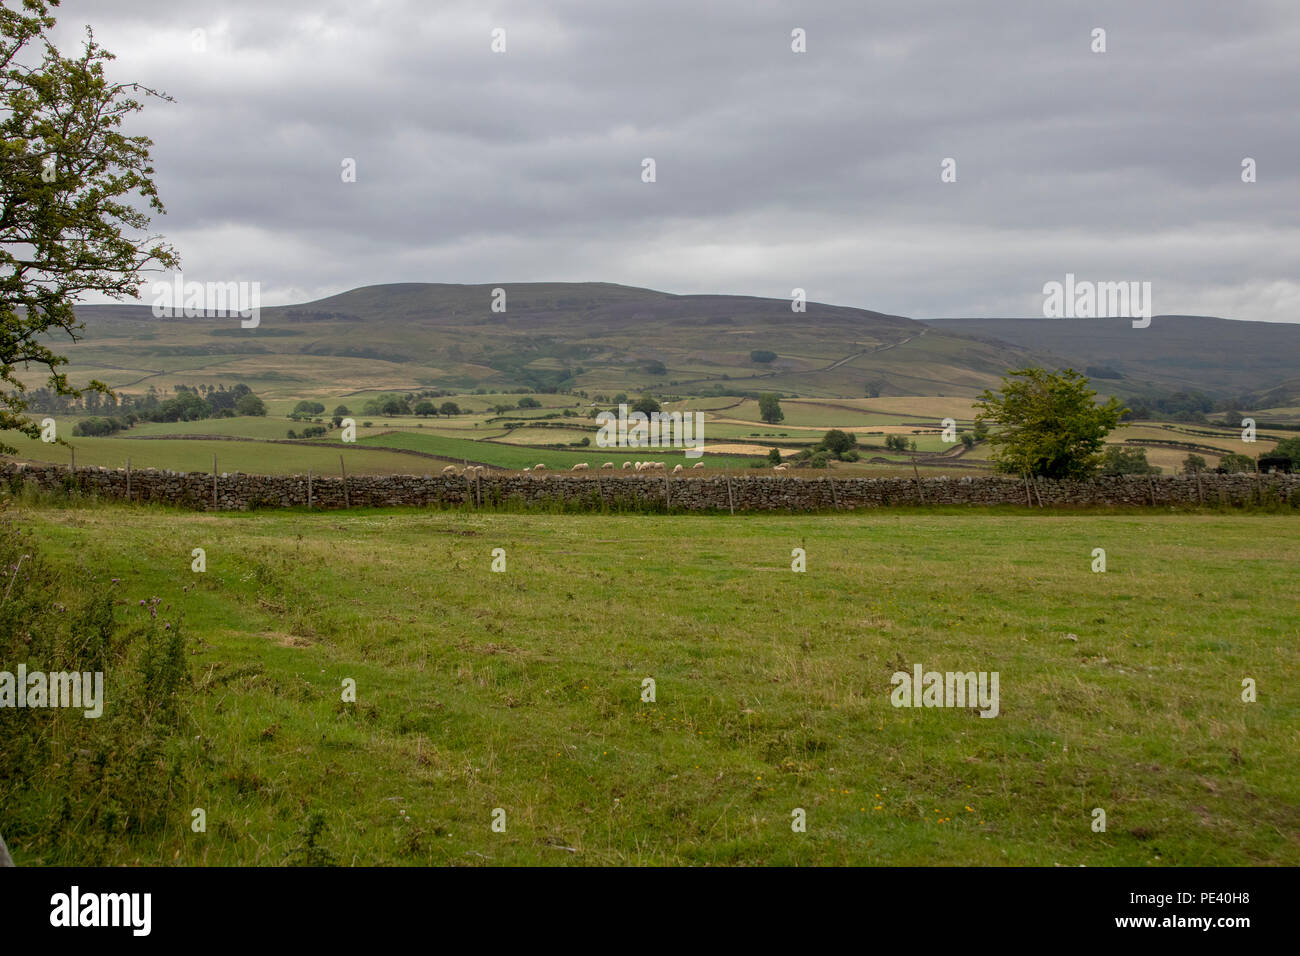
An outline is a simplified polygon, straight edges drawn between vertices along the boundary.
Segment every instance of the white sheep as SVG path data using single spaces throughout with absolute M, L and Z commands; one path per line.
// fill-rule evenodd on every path
M 453 465 L 447 465 L 442 469 L 441 474 L 444 475 L 453 475 L 458 473 L 456 467 Z
M 532 470 L 532 466 L 528 466 L 523 469 L 523 473 L 527 474 L 531 472 Z
M 626 460 L 622 465 L 622 470 L 630 470 L 632 467 L 632 462 Z M 639 461 L 637 464 L 639 465 Z
M 705 464 L 702 462 L 698 462 L 691 467 L 694 469 L 701 469 L 705 467 Z
M 546 467 L 543 463 L 539 463 L 533 467 L 533 471 L 545 471 Z
M 615 467 L 613 462 L 606 462 L 601 465 L 601 470 L 613 470 Z
M 589 464 L 584 462 L 573 465 L 571 470 L 575 472 L 581 471 L 585 471 L 589 470 Z
M 784 472 L 788 470 L 788 465 L 784 464 L 774 465 L 773 470 L 774 472 L 778 471 L 780 472 Z
M 674 466 L 672 473 L 675 474 L 679 474 L 683 472 L 683 467 L 680 463 Z

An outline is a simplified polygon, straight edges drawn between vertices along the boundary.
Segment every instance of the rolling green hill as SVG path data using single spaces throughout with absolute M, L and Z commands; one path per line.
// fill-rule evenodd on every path
M 1300 399 L 1300 324 L 1249 322 L 1199 316 L 1154 315 L 1148 328 L 1134 329 L 1129 318 L 1046 319 L 953 319 L 929 320 L 925 323 L 940 332 L 978 336 L 989 345 L 1008 344 L 1034 352 L 1065 357 L 1082 370 L 1090 366 L 1119 373 L 1123 377 L 1112 379 L 1094 378 L 1094 385 L 1104 392 L 1108 387 L 1128 396 L 1160 391 L 1193 390 L 1224 398 L 1250 397 L 1243 407 L 1286 406 Z
M 383 389 L 556 388 L 615 393 L 644 390 L 696 395 L 714 389 L 749 391 L 769 390 L 814 397 L 863 397 L 871 385 L 882 395 L 972 395 L 995 382 L 1005 370 L 1034 358 L 1020 347 L 983 342 L 904 318 L 859 309 L 808 303 L 806 313 L 794 313 L 788 300 L 734 296 L 678 295 L 602 283 L 506 284 L 506 312 L 491 311 L 493 285 L 402 284 L 366 287 L 302 305 L 262 309 L 259 328 L 242 330 L 237 320 L 225 318 L 156 319 L 148 306 L 87 306 L 77 310 L 86 327 L 84 340 L 67 348 L 75 380 L 97 376 L 119 389 L 241 381 L 268 399 L 351 395 Z

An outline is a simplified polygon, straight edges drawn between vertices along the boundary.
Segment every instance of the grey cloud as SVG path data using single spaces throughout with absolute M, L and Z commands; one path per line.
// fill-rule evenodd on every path
M 1152 280 L 1159 312 L 1212 312 L 1236 318 L 1300 321 L 1300 137 L 1296 123 L 1300 9 L 1281 0 L 1058 3 L 742 2 L 563 0 L 548 3 L 290 2 L 66 2 L 60 7 L 61 33 L 71 43 L 85 21 L 118 57 L 116 74 L 167 89 L 178 102 L 151 105 L 135 126 L 155 139 L 158 180 L 170 214 L 156 224 L 179 245 L 188 276 L 257 278 L 269 302 L 321 296 L 362 284 L 398 281 L 606 280 L 678 291 L 787 295 L 794 284 L 835 302 L 913 316 L 1035 314 L 1044 282 L 1063 275 Z M 950 155 L 958 162 L 958 183 L 939 183 L 939 162 Z M 789 52 L 793 27 L 808 30 L 808 54 Z M 1240 161 L 1258 160 L 1260 182 L 1240 183 Z M 507 29 L 508 53 L 489 52 L 493 26 Z M 358 183 L 339 182 L 343 157 L 358 160 Z M 1091 54 L 1088 34 L 1106 28 L 1109 52 Z M 658 183 L 639 182 L 645 155 L 658 161 Z M 194 28 L 207 30 L 208 53 L 189 48 Z

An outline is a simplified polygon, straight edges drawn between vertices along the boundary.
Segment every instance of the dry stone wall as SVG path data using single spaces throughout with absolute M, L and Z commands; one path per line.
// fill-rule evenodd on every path
M 555 473 L 539 476 L 493 471 L 476 480 L 457 475 L 321 477 L 212 473 L 86 468 L 8 463 L 0 468 L 0 480 L 17 492 L 25 483 L 45 491 L 78 490 L 80 494 L 99 498 L 161 503 L 203 510 L 247 510 L 251 508 L 305 506 L 328 509 L 349 507 L 526 504 L 554 504 L 560 500 L 571 506 L 660 507 L 697 511 L 792 511 L 847 510 L 904 505 L 1013 505 L 1040 504 L 1046 507 L 1218 504 L 1241 505 L 1268 499 L 1300 503 L 1300 475 L 1119 476 L 1080 481 L 1036 481 L 1031 487 L 1020 479 L 998 476 L 923 478 L 860 478 L 753 475 L 664 477 L 621 473 L 576 475 Z

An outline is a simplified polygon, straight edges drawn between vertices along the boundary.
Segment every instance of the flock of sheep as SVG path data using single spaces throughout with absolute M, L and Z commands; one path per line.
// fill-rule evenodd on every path
M 635 462 L 625 461 L 622 465 L 622 470 L 627 471 L 634 470 L 638 472 L 667 472 L 666 462 L 639 461 Z M 462 470 L 453 465 L 448 465 L 440 471 L 443 476 L 463 474 L 467 477 L 476 477 L 487 473 L 490 469 L 481 465 L 469 465 Z M 539 473 L 547 471 L 544 462 L 523 469 L 523 473 Z M 589 464 L 584 462 L 572 465 L 571 472 L 585 472 L 590 470 Z M 606 462 L 600 466 L 600 470 L 615 470 L 614 462 Z M 684 472 L 684 466 L 679 464 L 672 469 L 672 474 L 679 474 Z M 702 462 L 693 464 L 692 469 L 703 469 L 706 465 Z M 774 470 L 785 470 L 787 466 L 781 465 Z

